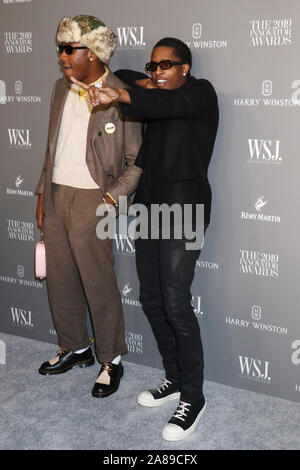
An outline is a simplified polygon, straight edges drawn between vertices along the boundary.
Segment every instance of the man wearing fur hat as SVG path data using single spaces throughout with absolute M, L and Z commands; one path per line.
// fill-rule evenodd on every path
M 69 81 L 71 76 L 86 84 L 100 86 L 103 77 L 112 88 L 125 86 L 107 67 L 116 45 L 116 35 L 98 19 L 91 16 L 81 15 L 74 18 L 64 18 L 60 21 L 57 32 L 57 40 L 60 63 L 65 76 L 56 82 L 52 96 L 47 150 L 44 165 L 37 189 L 38 199 L 37 212 L 38 226 L 43 229 L 46 248 L 48 296 L 60 348 L 56 357 L 42 364 L 39 370 L 42 375 L 63 373 L 76 366 L 85 367 L 94 364 L 94 357 L 90 348 L 86 325 L 86 302 L 90 310 L 94 329 L 97 358 L 102 365 L 91 394 L 96 397 L 105 397 L 117 391 L 123 372 L 121 355 L 127 353 L 122 305 L 115 274 L 111 238 L 99 239 L 96 234 L 96 226 L 100 219 L 96 217 L 96 209 L 101 203 L 117 207 L 119 196 L 128 196 L 135 190 L 141 171 L 134 163 L 141 143 L 141 124 L 133 119 L 124 118 L 116 105 L 92 107 L 87 92 Z

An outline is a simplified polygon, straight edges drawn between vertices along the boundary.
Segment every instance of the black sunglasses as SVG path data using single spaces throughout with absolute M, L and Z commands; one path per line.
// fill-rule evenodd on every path
M 158 66 L 162 69 L 160 70 L 166 70 L 171 68 L 175 65 L 183 65 L 183 62 L 176 61 L 170 60 L 163 60 L 159 62 L 156 62 L 152 61 L 147 63 L 146 64 L 145 68 L 146 72 L 154 72 L 157 70 Z
M 75 47 L 69 44 L 64 45 L 60 44 L 62 45 L 57 45 L 57 51 L 59 54 L 60 56 L 64 50 L 67 55 L 72 55 L 73 51 L 76 49 L 87 49 L 87 47 L 85 46 L 79 46 Z

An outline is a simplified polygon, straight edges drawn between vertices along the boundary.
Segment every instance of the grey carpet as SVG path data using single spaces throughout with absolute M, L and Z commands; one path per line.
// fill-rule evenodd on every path
M 6 342 L 6 365 L 0 365 L 0 377 L 1 381 L 0 396 L 1 415 L 0 424 L 0 449 L 13 450 L 118 450 L 193 450 L 223 450 L 300 450 L 300 405 L 296 403 L 205 381 L 205 393 L 207 401 L 207 408 L 197 429 L 190 437 L 183 441 L 175 443 L 168 443 L 161 438 L 161 429 L 171 416 L 176 407 L 176 402 L 170 402 L 162 407 L 149 409 L 137 405 L 135 399 L 138 392 L 159 384 L 163 376 L 160 370 L 124 362 L 124 375 L 117 393 L 104 399 L 93 398 L 90 392 L 99 370 L 98 364 L 86 369 L 77 368 L 59 376 L 41 376 L 37 371 L 41 363 L 55 355 L 56 347 L 51 344 L 0 333 L 0 339 Z

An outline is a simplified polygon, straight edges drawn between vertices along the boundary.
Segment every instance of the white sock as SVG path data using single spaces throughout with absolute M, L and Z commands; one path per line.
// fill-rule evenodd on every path
M 119 355 L 113 359 L 112 364 L 118 365 L 120 363 L 121 359 L 121 355 Z
M 88 349 L 90 347 L 86 347 L 88 348 L 85 348 L 75 351 L 76 354 L 80 354 Z

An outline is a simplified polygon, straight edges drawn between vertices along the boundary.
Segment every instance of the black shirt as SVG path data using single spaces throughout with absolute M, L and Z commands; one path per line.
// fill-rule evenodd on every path
M 147 121 L 142 145 L 135 164 L 143 168 L 143 173 L 139 183 L 134 201 L 148 205 L 154 203 L 204 204 L 205 210 L 205 223 L 209 224 L 211 208 L 211 189 L 207 176 L 207 172 L 213 149 L 218 126 L 219 115 L 217 97 L 213 87 L 208 80 L 189 77 L 184 85 L 175 90 L 147 89 L 136 86 L 128 91 L 131 98 L 131 104 L 120 103 L 121 113 L 140 117 Z M 120 79 L 133 87 L 135 80 L 146 77 L 142 74 L 126 70 L 116 72 Z

